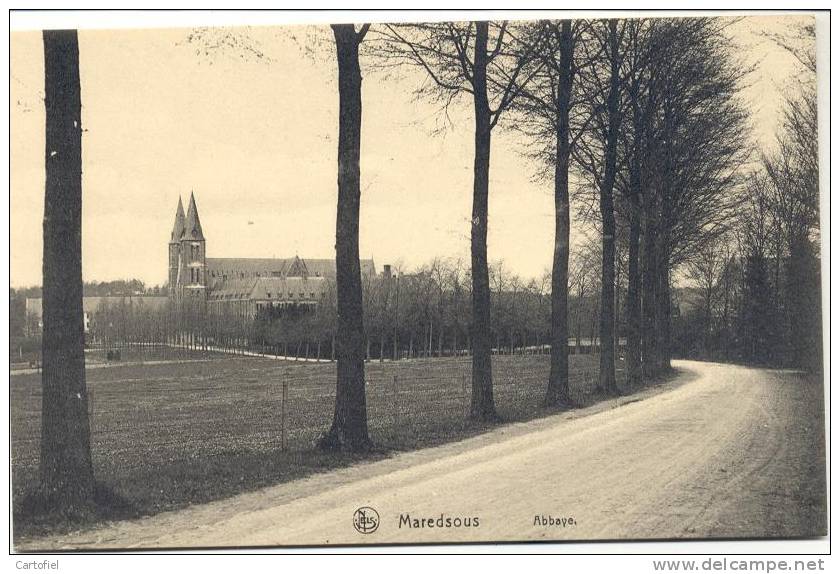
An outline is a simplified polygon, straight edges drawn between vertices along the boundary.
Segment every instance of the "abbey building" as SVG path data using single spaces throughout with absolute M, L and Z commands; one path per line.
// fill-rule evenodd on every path
M 262 309 L 271 307 L 316 306 L 327 297 L 332 297 L 335 275 L 335 259 L 304 259 L 297 256 L 290 258 L 208 258 L 206 251 L 206 241 L 201 224 L 194 195 L 192 194 L 185 214 L 180 198 L 176 209 L 175 221 L 168 248 L 168 295 L 171 300 L 202 302 L 207 304 L 208 310 L 218 312 L 233 312 L 240 315 L 252 316 Z M 373 259 L 360 261 L 362 275 L 375 276 L 376 272 Z

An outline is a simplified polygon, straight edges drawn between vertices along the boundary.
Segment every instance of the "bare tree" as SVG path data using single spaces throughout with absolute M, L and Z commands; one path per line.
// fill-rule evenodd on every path
M 705 356 L 709 356 L 711 349 L 711 338 L 713 331 L 714 308 L 719 288 L 719 282 L 727 262 L 727 258 L 723 248 L 723 240 L 715 240 L 706 243 L 687 264 L 688 277 L 699 292 L 703 318 L 703 351 Z
M 614 194 L 619 167 L 618 146 L 624 103 L 621 72 L 626 53 L 623 45 L 627 30 L 627 21 L 610 20 L 592 22 L 585 42 L 587 65 L 581 72 L 580 77 L 585 96 L 592 109 L 593 125 L 587 138 L 583 138 L 574 151 L 578 161 L 588 173 L 598 193 L 598 200 L 602 247 L 601 268 L 601 304 L 599 328 L 600 349 L 599 390 L 609 394 L 618 393 L 615 375 L 615 260 L 616 230 Z
M 675 55 L 663 73 L 659 141 L 662 145 L 660 174 L 657 178 L 659 207 L 655 247 L 657 277 L 656 286 L 656 330 L 659 335 L 654 371 L 663 372 L 670 368 L 670 270 L 684 262 L 687 256 L 726 232 L 737 214 L 741 200 L 739 191 L 743 181 L 743 167 L 749 157 L 747 113 L 737 95 L 748 69 L 738 63 L 734 55 L 734 48 L 726 36 L 727 21 L 700 18 L 669 23 L 664 32 L 671 52 Z
M 569 324 L 568 320 L 570 227 L 569 176 L 572 147 L 583 132 L 581 125 L 587 121 L 572 117 L 573 111 L 578 104 L 574 97 L 575 74 L 581 63 L 575 61 L 575 47 L 584 26 L 581 22 L 565 21 L 540 21 L 529 30 L 528 39 L 531 44 L 539 44 L 538 57 L 542 66 L 529 85 L 525 87 L 517 104 L 521 117 L 517 117 L 516 128 L 530 137 L 535 156 L 541 164 L 553 167 L 555 214 L 555 234 L 551 281 L 551 366 L 544 404 L 548 406 L 571 405 L 568 375 L 568 352 Z
M 725 232 L 736 215 L 740 199 L 741 169 L 750 152 L 746 142 L 746 113 L 736 97 L 740 82 L 747 70 L 735 61 L 725 33 L 727 21 L 698 18 L 672 21 L 631 21 L 626 24 L 622 85 L 626 99 L 621 132 L 618 183 L 624 201 L 617 203 L 619 215 L 628 220 L 628 297 L 627 301 L 628 379 L 631 385 L 670 369 L 671 271 Z
M 93 499 L 94 479 L 91 457 L 87 391 L 85 378 L 82 261 L 82 140 L 78 37 L 75 30 L 43 31 L 45 68 L 46 146 L 46 179 L 43 236 L 43 327 L 42 348 L 43 358 L 40 478 L 42 492 L 51 507 L 61 511 L 76 512 Z
M 361 275 L 359 256 L 360 160 L 362 111 L 361 88 L 362 77 L 359 62 L 359 47 L 370 26 L 364 24 L 358 32 L 352 24 L 332 25 L 336 45 L 339 81 L 338 199 L 336 227 L 336 254 L 337 328 L 336 344 L 337 366 L 336 399 L 333 422 L 329 431 L 320 442 L 322 448 L 362 451 L 371 447 L 368 433 L 364 370 L 365 350 Z
M 529 65 L 533 60 L 531 50 L 511 49 L 516 37 L 508 32 L 509 22 L 461 22 L 386 25 L 380 35 L 379 52 L 395 65 L 407 64 L 424 69 L 432 83 L 425 89 L 443 100 L 446 107 L 459 95 L 466 94 L 472 98 L 475 126 L 473 202 L 471 224 L 472 332 L 473 355 L 470 418 L 477 420 L 489 421 L 498 419 L 493 396 L 490 329 L 490 295 L 487 250 L 488 204 L 491 131 L 510 107 L 534 72 Z
M 642 378 L 642 271 L 640 265 L 643 200 L 645 189 L 651 182 L 644 182 L 644 175 L 650 171 L 651 126 L 657 102 L 656 78 L 658 49 L 655 44 L 655 25 L 653 20 L 641 19 L 628 21 L 628 34 L 625 81 L 625 88 L 629 104 L 629 121 L 624 122 L 629 136 L 624 144 L 628 175 L 620 186 L 627 201 L 628 247 L 627 299 L 626 303 L 627 345 L 626 349 L 627 381 L 630 387 L 640 385 Z M 647 195 L 653 192 L 648 189 Z
M 821 368 L 821 337 L 819 247 L 819 183 L 818 118 L 816 87 L 816 55 L 813 25 L 794 30 L 793 37 L 778 37 L 777 42 L 793 54 L 803 67 L 797 83 L 787 96 L 782 124 L 777 134 L 776 151 L 764 153 L 763 166 L 769 179 L 771 196 L 771 207 L 783 238 L 786 252 L 784 297 L 782 303 L 785 309 L 786 340 L 790 355 L 789 363 L 794 366 L 817 370 Z
M 595 223 L 602 235 L 600 336 L 602 353 L 601 386 L 609 392 L 614 353 L 619 331 L 620 278 L 627 277 L 628 380 L 631 386 L 668 370 L 670 363 L 671 271 L 729 228 L 740 202 L 741 169 L 750 152 L 746 142 L 746 114 L 736 95 L 747 69 L 737 62 L 725 33 L 728 22 L 719 19 L 689 18 L 665 21 L 637 20 L 592 23 L 581 45 L 583 66 L 578 75 L 578 83 L 592 111 L 591 126 L 572 151 L 587 180 L 579 195 L 591 198 L 578 204 L 582 215 Z M 623 275 L 623 261 L 616 257 L 626 243 L 627 275 Z

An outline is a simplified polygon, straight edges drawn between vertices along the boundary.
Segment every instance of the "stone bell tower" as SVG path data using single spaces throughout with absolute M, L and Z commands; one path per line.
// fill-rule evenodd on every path
M 169 289 L 168 293 L 170 298 L 181 300 L 193 300 L 202 301 L 206 300 L 207 285 L 206 264 L 206 244 L 197 209 L 194 194 L 191 193 L 189 205 L 185 216 L 182 202 L 180 198 L 177 207 L 175 221 L 169 245 Z
M 206 300 L 208 281 L 206 271 L 206 245 L 195 201 L 194 194 L 191 193 L 190 200 L 185 220 L 183 232 L 180 239 L 180 249 L 179 284 L 181 288 L 181 297 L 194 300 Z

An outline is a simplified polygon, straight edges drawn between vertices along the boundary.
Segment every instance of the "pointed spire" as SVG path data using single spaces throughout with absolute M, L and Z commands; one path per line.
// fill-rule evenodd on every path
M 176 212 L 175 221 L 172 233 L 171 242 L 178 242 L 181 238 L 184 232 L 185 222 L 185 218 L 183 206 L 180 195 Z
M 193 192 L 191 192 L 190 201 L 186 217 L 184 238 L 192 240 L 204 240 L 203 232 L 202 230 Z

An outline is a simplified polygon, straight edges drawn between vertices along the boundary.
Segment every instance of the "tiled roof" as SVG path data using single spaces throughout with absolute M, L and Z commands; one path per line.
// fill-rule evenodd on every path
M 208 299 L 212 301 L 229 300 L 250 299 L 256 280 L 250 278 L 242 280 L 231 280 L 218 283 L 208 294 Z
M 311 277 L 307 278 L 299 277 L 280 278 L 274 277 L 258 278 L 251 293 L 252 300 L 281 301 L 319 301 L 326 292 L 328 287 L 326 278 L 320 277 Z
M 277 301 L 316 301 L 321 299 L 327 291 L 328 287 L 327 279 L 322 277 L 290 277 L 286 278 L 278 277 L 261 277 L 251 279 L 227 281 L 220 283 L 208 293 L 208 301 L 256 300 Z
M 284 277 L 296 267 L 295 263 L 298 258 L 207 258 L 206 261 L 211 286 L 221 281 L 239 280 L 247 278 L 268 277 Z M 320 277 L 335 278 L 335 263 L 333 259 L 299 259 L 309 277 Z M 375 268 L 373 259 L 369 259 L 360 261 L 362 273 L 368 275 L 375 275 Z

